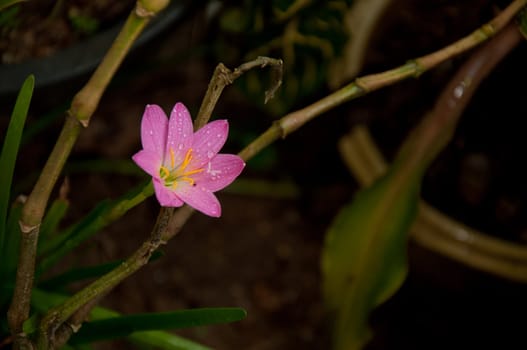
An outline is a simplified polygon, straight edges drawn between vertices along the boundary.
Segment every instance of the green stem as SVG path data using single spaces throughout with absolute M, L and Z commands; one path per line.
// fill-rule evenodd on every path
M 151 0 L 152 1 L 143 0 L 138 2 L 112 46 L 87 84 L 74 98 L 61 133 L 45 166 L 23 209 L 20 221 L 22 236 L 19 261 L 17 272 L 13 299 L 8 312 L 9 325 L 12 333 L 16 335 L 22 333 L 22 325 L 29 315 L 29 305 L 31 289 L 33 284 L 36 252 L 40 225 L 49 199 L 50 194 L 76 141 L 82 125 L 87 126 L 92 115 L 98 104 L 102 94 L 133 43 L 150 19 L 152 15 L 163 9 L 168 3 L 167 1 Z M 19 345 L 15 344 L 15 348 L 22 344 L 18 341 Z
M 444 48 L 430 54 L 412 60 L 401 66 L 381 73 L 368 75 L 360 78 L 318 101 L 304 108 L 288 114 L 276 122 L 264 133 L 245 148 L 239 154 L 243 159 L 248 160 L 265 147 L 280 138 L 285 138 L 289 133 L 293 132 L 311 120 L 328 110 L 355 98 L 411 77 L 417 77 L 424 72 L 436 66 L 440 63 L 472 48 L 488 39 L 499 31 L 527 4 L 527 0 L 515 0 L 496 17 L 467 36 Z
M 13 298 L 8 313 L 9 325 L 12 333 L 16 335 L 22 332 L 22 325 L 29 315 L 31 291 L 33 283 L 39 228 L 44 212 L 45 207 L 51 191 L 54 185 L 80 130 L 80 125 L 77 120 L 68 115 L 63 129 L 51 154 L 32 192 L 24 205 L 21 216 L 20 223 L 21 233 L 22 237 Z
M 87 127 L 92 116 L 107 86 L 133 44 L 146 25 L 149 21 L 149 17 L 139 17 L 137 9 L 134 9 L 127 19 L 122 29 L 118 35 L 101 63 L 93 74 L 88 82 L 76 95 L 73 100 L 69 113 L 77 118 L 83 126 Z

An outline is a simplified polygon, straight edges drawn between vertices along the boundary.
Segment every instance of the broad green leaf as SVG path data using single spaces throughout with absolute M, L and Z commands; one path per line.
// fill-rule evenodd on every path
M 150 181 L 130 191 L 120 198 L 116 200 L 102 202 L 97 206 L 84 218 L 60 234 L 55 238 L 47 242 L 43 242 L 39 253 L 44 256 L 38 267 L 38 274 L 51 267 L 80 244 L 98 232 L 103 228 L 121 217 L 128 211 L 140 203 L 153 194 L 153 187 Z
M 26 0 L 0 0 L 0 11 L 1 11 L 11 6 L 21 2 L 28 1 Z
M 133 333 L 126 338 L 131 342 L 147 349 L 180 350 L 210 350 L 209 348 L 197 343 L 176 335 L 162 331 L 144 331 Z M 46 292 L 37 288 L 32 291 L 32 306 L 40 313 L 45 313 L 47 310 L 64 302 L 68 297 L 61 294 Z M 120 314 L 112 310 L 100 307 L 95 307 L 90 314 L 90 319 L 95 321 L 105 319 L 119 317 Z
M 240 308 L 204 308 L 202 309 L 193 309 L 170 312 L 152 313 L 138 314 L 126 316 L 115 317 L 97 321 L 86 322 L 76 335 L 70 340 L 70 344 L 77 344 L 125 337 L 135 332 L 184 328 L 234 322 L 239 321 L 246 317 L 246 311 Z
M 64 287 L 72 283 L 88 279 L 99 277 L 109 272 L 124 262 L 124 260 L 119 260 L 117 261 L 111 262 L 94 266 L 75 268 L 69 270 L 59 275 L 50 278 L 38 284 L 39 287 L 45 289 L 51 289 L 56 290 Z M 160 251 L 155 251 L 150 258 L 149 263 L 158 259 L 164 254 Z
M 352 203 L 341 210 L 333 222 L 327 234 L 322 259 L 322 266 L 324 277 L 324 295 L 327 305 L 335 314 L 335 349 L 344 350 L 360 349 L 369 338 L 370 334 L 367 324 L 369 313 L 374 307 L 383 302 L 399 288 L 406 275 L 406 243 L 408 230 L 416 214 L 419 184 L 414 176 L 409 178 L 400 177 L 398 171 L 392 171 L 369 188 L 358 193 Z
M 0 248 L 0 255 L 4 256 L 4 249 L 7 232 L 6 229 L 7 212 L 11 198 L 11 189 L 13 175 L 19 147 L 23 129 L 29 108 L 34 86 L 34 76 L 30 75 L 24 82 L 17 97 L 0 155 Z M 0 276 L 1 281 L 3 276 Z

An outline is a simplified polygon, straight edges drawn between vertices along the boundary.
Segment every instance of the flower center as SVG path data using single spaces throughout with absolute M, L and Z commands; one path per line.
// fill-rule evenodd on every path
M 175 164 L 175 156 L 174 152 L 172 148 L 170 148 L 170 169 L 165 166 L 161 166 L 159 172 L 160 178 L 164 180 L 164 185 L 173 189 L 177 188 L 178 182 L 184 181 L 187 182 L 191 185 L 195 185 L 195 180 L 191 176 L 198 173 L 200 173 L 205 169 L 201 168 L 191 170 L 187 170 L 188 165 L 192 159 L 192 148 L 188 149 L 188 150 L 182 163 L 176 167 Z

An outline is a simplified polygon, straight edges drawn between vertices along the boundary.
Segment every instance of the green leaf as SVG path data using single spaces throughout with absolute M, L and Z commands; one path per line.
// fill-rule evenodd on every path
M 71 339 L 70 344 L 76 344 L 124 337 L 136 332 L 156 330 L 184 328 L 200 326 L 233 322 L 241 320 L 246 317 L 246 311 L 240 308 L 203 308 L 170 312 L 138 314 L 127 316 L 116 317 L 102 320 L 85 323 L 78 333 Z
M 102 202 L 97 206 L 84 218 L 77 223 L 70 227 L 53 239 L 42 243 L 39 255 L 45 255 L 38 267 L 37 274 L 40 274 L 55 264 L 63 257 L 70 252 L 80 244 L 98 232 L 103 228 L 121 217 L 129 210 L 139 204 L 153 194 L 153 187 L 150 179 L 147 183 L 133 189 L 117 200 Z
M 137 332 L 133 333 L 127 337 L 128 340 L 141 348 L 148 349 L 177 350 L 211 350 L 209 348 L 176 335 L 167 332 L 159 331 L 145 331 L 143 332 Z
M 371 310 L 391 296 L 401 285 L 406 275 L 406 249 L 407 233 L 416 214 L 419 184 L 415 176 L 408 178 L 401 178 L 398 171 L 392 171 L 369 188 L 358 193 L 352 203 L 342 209 L 333 222 L 327 234 L 322 259 L 322 267 L 324 278 L 324 296 L 328 307 L 336 313 L 335 336 L 335 349 L 344 350 L 360 349 L 370 338 L 367 319 Z
M 0 0 L 0 11 L 1 11 L 11 6 L 21 2 L 28 1 L 26 0 Z
M 109 272 L 124 262 L 124 260 L 115 261 L 98 265 L 71 269 L 61 274 L 46 280 L 38 284 L 39 287 L 45 289 L 51 289 L 56 290 L 69 284 L 87 279 L 96 278 L 101 276 Z M 158 259 L 164 254 L 160 251 L 155 251 L 150 258 L 149 263 Z
M 126 338 L 131 342 L 145 348 L 150 349 L 177 350 L 211 350 L 206 347 L 177 335 L 161 331 L 144 331 L 140 332 L 135 332 Z M 41 315 L 51 308 L 64 302 L 69 297 L 61 294 L 47 292 L 37 288 L 32 291 L 32 305 Z M 118 317 L 120 314 L 112 310 L 100 307 L 95 307 L 89 316 L 93 320 L 99 320 Z
M 9 204 L 11 200 L 11 194 L 12 180 L 17 156 L 23 129 L 29 108 L 34 86 L 34 76 L 30 75 L 24 82 L 17 97 L 5 138 L 0 156 L 0 249 L 0 255 L 4 256 L 5 252 L 6 238 L 6 224 Z M 3 276 L 0 275 L 0 280 L 3 280 Z
M 3 276 L 2 282 L 4 288 L 0 289 L 0 305 L 4 305 L 10 298 L 14 284 L 16 269 L 18 262 L 20 239 L 21 235 L 20 234 L 19 220 L 22 210 L 22 203 L 19 201 L 15 201 L 11 207 L 11 208 L 7 222 L 7 230 L 10 234 L 6 238 L 6 242 L 0 266 L 0 276 Z

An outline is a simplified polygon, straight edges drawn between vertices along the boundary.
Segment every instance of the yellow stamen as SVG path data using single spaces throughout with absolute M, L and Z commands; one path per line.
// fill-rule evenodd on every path
M 167 177 L 168 175 L 169 177 L 170 172 L 166 167 L 162 166 L 161 165 L 159 172 L 161 178 L 163 179 Z
M 205 170 L 202 168 L 198 169 L 197 169 L 183 173 L 181 176 L 189 176 L 195 174 L 200 173 Z
M 185 156 L 185 158 L 183 162 L 180 167 L 181 170 L 184 171 L 190 162 L 192 158 L 192 148 L 190 148 L 187 152 Z
M 171 166 L 172 170 L 175 166 L 175 158 L 174 151 L 171 147 L 169 150 L 170 152 Z
M 160 176 L 164 181 L 165 187 L 171 187 L 172 189 L 176 189 L 179 181 L 184 181 L 188 183 L 192 186 L 196 185 L 195 184 L 195 180 L 190 176 L 192 175 L 200 173 L 206 169 L 201 168 L 188 171 L 184 171 L 192 160 L 192 149 L 188 150 L 182 163 L 175 169 L 175 154 L 172 148 L 169 149 L 170 155 L 171 168 L 170 169 L 164 166 L 161 166 L 159 172 Z
M 195 183 L 195 181 L 191 178 L 186 176 L 182 176 L 184 177 L 179 178 L 179 180 L 188 182 L 192 187 Z

